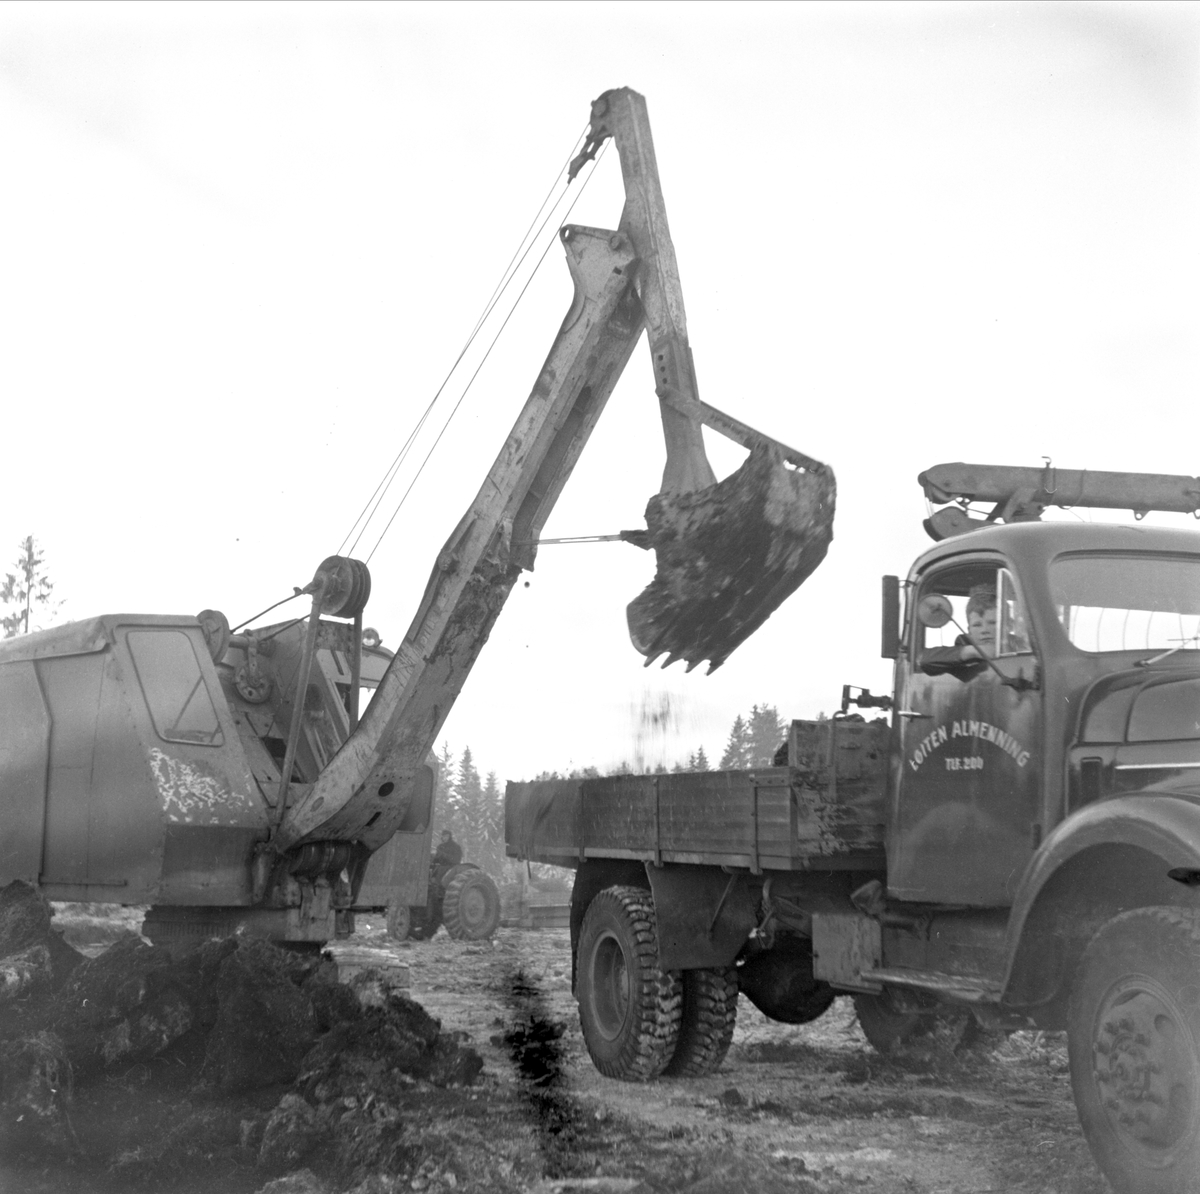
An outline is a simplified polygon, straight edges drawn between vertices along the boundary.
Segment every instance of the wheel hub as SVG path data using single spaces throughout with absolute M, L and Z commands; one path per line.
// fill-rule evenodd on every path
M 619 941 L 612 933 L 606 933 L 598 939 L 592 953 L 591 965 L 593 1017 L 599 1031 L 606 1040 L 615 1040 L 621 1032 L 629 1011 L 630 999 L 628 966 Z
M 482 923 L 486 916 L 487 905 L 482 892 L 475 888 L 468 888 L 460 895 L 459 908 L 460 917 L 464 923 L 472 926 Z
M 1102 1105 L 1116 1137 L 1128 1149 L 1150 1164 L 1167 1165 L 1190 1138 L 1197 1098 L 1197 1061 L 1183 1013 L 1169 994 L 1150 978 L 1131 978 L 1116 986 L 1099 1007 L 1093 1039 L 1094 1078 Z

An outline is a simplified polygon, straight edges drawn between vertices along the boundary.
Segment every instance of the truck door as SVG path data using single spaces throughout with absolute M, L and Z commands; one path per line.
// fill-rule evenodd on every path
M 1042 748 L 1039 668 L 1016 578 L 1001 559 L 979 557 L 942 568 L 921 578 L 912 601 L 907 650 L 899 666 L 896 713 L 900 746 L 897 778 L 888 826 L 888 890 L 894 898 L 910 901 L 993 907 L 1009 906 L 1024 868 L 1034 848 Z M 954 619 L 940 630 L 921 621 L 922 600 L 934 594 L 948 600 Z M 970 633 L 992 660 L 968 659 L 966 633 Z

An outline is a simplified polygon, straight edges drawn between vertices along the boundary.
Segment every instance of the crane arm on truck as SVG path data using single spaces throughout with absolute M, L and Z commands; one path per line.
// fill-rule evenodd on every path
M 1130 509 L 1138 519 L 1151 511 L 1200 514 L 1200 478 L 1186 476 L 1059 469 L 1048 463 L 1042 468 L 949 463 L 934 466 L 917 476 L 929 502 L 944 505 L 923 523 L 929 536 L 938 541 L 999 522 L 1037 521 L 1047 507 L 1073 508 Z M 995 503 L 985 520 L 971 517 L 964 507 L 973 502 Z
M 718 666 L 822 560 L 831 538 L 835 483 L 830 469 L 699 401 L 687 334 L 683 301 L 643 97 L 626 88 L 608 92 L 593 104 L 590 149 L 613 136 L 621 159 L 627 197 L 618 230 L 568 225 L 559 231 L 574 284 L 574 298 L 528 399 L 470 507 L 439 554 L 422 601 L 363 718 L 319 776 L 287 809 L 282 801 L 271 847 L 280 853 L 302 842 L 355 841 L 374 851 L 391 837 L 409 806 L 419 770 L 520 572 L 534 567 L 538 536 L 643 331 L 647 327 L 668 452 L 662 492 L 650 500 L 644 542 L 658 553 L 658 575 L 629 609 L 631 639 L 649 662 L 660 655 Z M 703 451 L 702 423 L 750 449 L 744 466 L 717 483 Z M 324 583 L 319 572 L 311 588 L 318 593 Z

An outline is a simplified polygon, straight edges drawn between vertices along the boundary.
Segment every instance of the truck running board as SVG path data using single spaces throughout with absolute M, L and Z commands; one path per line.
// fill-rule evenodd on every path
M 966 1003 L 999 1003 L 1002 992 L 1002 985 L 980 977 L 953 975 L 932 971 L 922 971 L 898 968 L 894 969 L 877 968 L 863 971 L 862 978 L 871 982 L 929 991 L 944 997 Z

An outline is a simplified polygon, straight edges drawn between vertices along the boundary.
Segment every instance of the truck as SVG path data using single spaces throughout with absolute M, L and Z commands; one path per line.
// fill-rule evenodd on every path
M 647 507 L 647 527 L 614 535 L 657 555 L 656 576 L 627 609 L 632 645 L 646 657 L 719 665 L 819 563 L 830 541 L 834 498 L 833 472 L 701 401 L 644 97 L 621 87 L 594 101 L 588 139 L 568 168 L 568 185 L 611 137 L 618 147 L 627 197 L 617 229 L 565 225 L 558 234 L 574 285 L 572 302 L 526 401 L 475 498 L 439 553 L 418 608 L 360 717 L 364 616 L 372 581 L 363 561 L 329 555 L 297 595 L 311 599 L 308 615 L 247 630 L 211 608 L 196 615 L 106 614 L 0 642 L 0 884 L 25 881 L 53 900 L 145 905 L 144 935 L 173 949 L 240 930 L 308 950 L 352 931 L 355 911 L 375 897 L 364 882 L 372 857 L 389 843 L 385 880 L 388 907 L 422 906 L 428 893 L 434 775 L 428 761 L 434 741 L 519 576 L 534 567 L 541 530 L 640 338 L 646 332 L 667 450 L 662 487 Z M 712 426 L 748 449 L 745 464 L 718 483 L 705 455 L 701 427 Z M 753 585 L 731 583 L 741 573 L 757 577 Z
M 1041 520 L 1049 505 L 1200 512 L 1200 478 L 961 464 L 938 465 L 918 478 L 937 510 L 925 525 L 936 541 L 901 578 L 882 578 L 882 656 L 895 662 L 892 692 L 880 696 L 847 684 L 839 712 L 829 720 L 793 721 L 774 765 L 753 770 L 512 783 L 506 789 L 506 843 L 512 857 L 574 868 L 570 931 L 573 984 L 585 1043 L 600 1072 L 624 1081 L 707 1074 L 719 1066 L 733 1035 L 739 992 L 775 1021 L 805 1024 L 822 1014 L 839 994 L 850 995 L 868 1042 L 885 1051 L 950 1012 L 998 1029 L 1066 1030 L 1073 1092 L 1084 1134 L 1101 1169 L 1121 1194 L 1200 1190 L 1200 534 L 1173 526 Z M 970 505 L 995 503 L 986 518 L 974 517 Z

